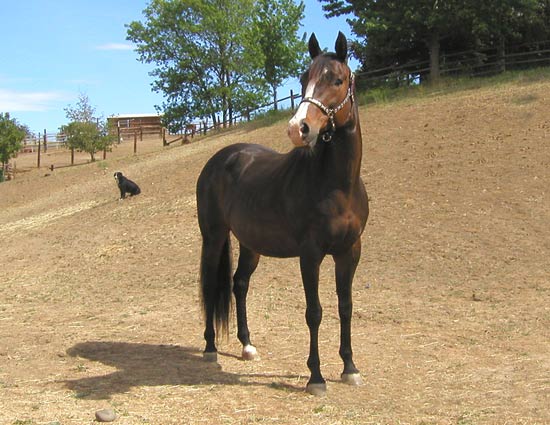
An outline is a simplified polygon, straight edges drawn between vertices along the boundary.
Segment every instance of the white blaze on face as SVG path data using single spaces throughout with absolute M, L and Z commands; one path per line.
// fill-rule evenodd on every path
M 290 122 L 292 123 L 297 122 L 295 123 L 300 123 L 306 118 L 308 109 L 312 104 L 308 102 L 304 102 L 299 105 L 298 109 L 293 117 Z M 315 86 L 314 82 L 310 82 L 306 89 L 304 97 L 309 98 L 313 97 Z
M 299 106 L 296 112 L 289 122 L 288 130 L 288 134 L 294 144 L 298 146 L 308 144 L 315 141 L 317 137 L 317 133 L 313 134 L 310 132 L 305 139 L 301 130 L 302 124 L 307 116 L 309 106 L 316 107 L 308 102 L 302 102 Z M 305 98 L 312 97 L 315 89 L 315 82 L 310 82 L 307 87 L 304 96 Z

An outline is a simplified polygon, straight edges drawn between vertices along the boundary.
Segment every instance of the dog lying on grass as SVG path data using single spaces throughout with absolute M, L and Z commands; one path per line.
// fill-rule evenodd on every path
M 120 200 L 125 199 L 127 193 L 132 197 L 141 193 L 139 186 L 134 182 L 127 178 L 120 172 L 115 172 L 114 177 L 120 190 Z

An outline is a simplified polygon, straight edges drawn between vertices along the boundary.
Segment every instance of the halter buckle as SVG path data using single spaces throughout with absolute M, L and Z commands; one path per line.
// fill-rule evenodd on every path
M 322 137 L 321 135 L 323 141 L 327 143 L 331 141 L 332 140 L 332 136 L 333 132 L 332 131 L 328 131 L 324 133 L 323 132 Z

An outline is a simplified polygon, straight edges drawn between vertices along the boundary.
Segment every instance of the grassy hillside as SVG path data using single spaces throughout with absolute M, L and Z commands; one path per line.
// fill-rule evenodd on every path
M 331 258 L 326 258 L 321 271 L 324 316 L 320 334 L 323 371 L 329 380 L 327 396 L 321 399 L 305 395 L 308 334 L 297 261 L 263 258 L 251 284 L 249 315 L 252 336 L 261 356 L 261 362 L 242 362 L 235 334 L 221 344 L 220 369 L 201 362 L 203 325 L 198 300 L 198 265 L 200 238 L 196 221 L 195 182 L 201 167 L 214 152 L 228 144 L 240 141 L 261 143 L 283 152 L 291 149 L 284 119 L 267 127 L 247 126 L 181 146 L 148 150 L 144 155 L 113 155 L 105 162 L 50 171 L 29 171 L 0 186 L 0 400 L 2 424 L 76 424 L 93 422 L 95 410 L 107 407 L 117 410 L 119 424 L 244 423 L 319 424 L 394 423 L 429 424 L 541 424 L 550 422 L 549 291 L 550 225 L 549 173 L 550 165 L 550 78 L 519 75 L 509 80 L 450 89 L 438 88 L 360 107 L 364 144 L 362 173 L 370 198 L 372 211 L 363 239 L 363 256 L 355 279 L 353 337 L 355 359 L 366 385 L 354 389 L 338 382 L 342 365 L 338 355 L 338 319 Z M 122 171 L 142 187 L 142 195 L 120 202 L 112 172 Z

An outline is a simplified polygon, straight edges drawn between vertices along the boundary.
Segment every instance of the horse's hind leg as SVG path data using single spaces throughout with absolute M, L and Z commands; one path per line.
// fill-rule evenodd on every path
M 352 293 L 352 283 L 354 275 L 361 253 L 361 244 L 359 239 L 348 252 L 334 257 L 335 263 L 336 280 L 341 331 L 340 348 L 340 355 L 344 364 L 344 369 L 341 377 L 343 382 L 352 385 L 361 385 L 362 381 L 361 376 L 353 361 L 353 356 L 351 342 Z
M 238 333 L 238 338 L 243 346 L 242 356 L 243 360 L 253 360 L 257 358 L 257 353 L 256 349 L 251 343 L 250 338 L 250 334 L 247 322 L 247 312 L 246 301 L 248 290 L 250 277 L 255 270 L 258 264 L 260 256 L 242 245 L 240 245 L 240 251 L 237 269 L 233 279 L 234 283 L 233 290 L 236 301 L 236 306 Z

